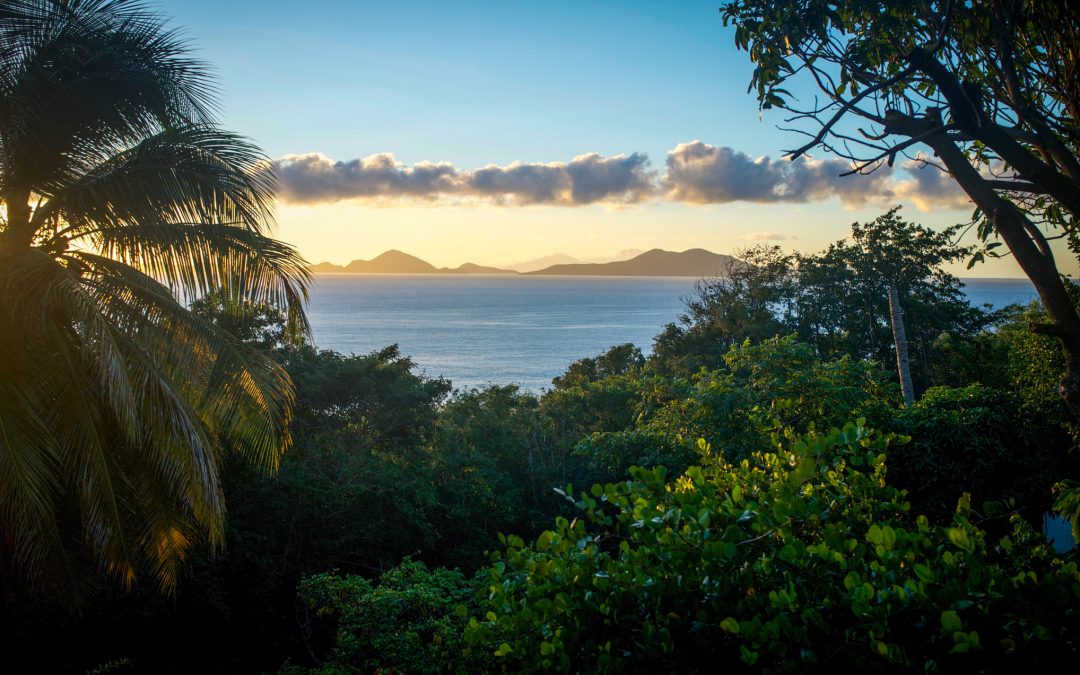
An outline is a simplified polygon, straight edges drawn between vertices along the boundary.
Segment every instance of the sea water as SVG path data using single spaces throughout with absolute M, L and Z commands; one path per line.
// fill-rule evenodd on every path
M 644 277 L 468 276 L 428 275 L 317 275 L 308 310 L 317 348 L 362 355 L 395 344 L 429 377 L 446 377 L 459 389 L 511 383 L 535 392 L 550 387 L 552 378 L 563 373 L 571 362 L 602 353 L 612 346 L 629 342 L 649 353 L 653 339 L 668 323 L 676 322 L 685 309 L 684 299 L 694 293 L 695 278 Z M 1036 295 L 1030 281 L 1013 279 L 965 279 L 965 290 L 973 304 L 988 304 L 997 309 L 1009 304 L 1030 302 Z

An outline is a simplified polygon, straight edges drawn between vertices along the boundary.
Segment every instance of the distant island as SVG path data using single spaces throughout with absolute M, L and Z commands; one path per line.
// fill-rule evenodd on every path
M 526 261 L 505 266 L 520 273 L 525 273 L 537 271 L 558 264 L 578 264 L 584 261 L 562 253 L 557 253 Z
M 460 275 L 464 274 L 485 275 L 517 275 L 516 271 L 465 263 L 455 268 L 439 268 L 419 258 L 397 250 L 390 250 L 370 260 L 355 260 L 344 266 L 323 262 L 312 266 L 311 271 L 318 273 L 400 274 L 451 274 Z
M 562 263 L 523 273 L 527 275 L 560 276 L 580 275 L 585 276 L 661 276 L 706 277 L 725 276 L 739 262 L 730 255 L 712 253 L 703 249 L 691 249 L 681 252 L 653 249 L 627 260 L 604 263 Z M 467 263 L 455 268 L 439 268 L 417 257 L 395 250 L 390 250 L 370 260 L 355 260 L 345 266 L 324 262 L 312 266 L 312 271 L 319 273 L 401 274 L 516 275 L 516 271 Z
M 604 263 L 559 264 L 526 274 L 531 275 L 577 275 L 600 276 L 666 276 L 709 277 L 726 276 L 733 266 L 739 264 L 737 260 L 729 255 L 713 253 L 703 249 L 691 249 L 681 252 L 672 252 L 659 249 L 653 249 L 628 260 Z

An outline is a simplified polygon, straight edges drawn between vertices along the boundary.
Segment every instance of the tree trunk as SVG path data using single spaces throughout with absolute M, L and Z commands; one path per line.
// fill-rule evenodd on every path
M 897 364 L 902 393 L 906 404 L 910 406 L 914 403 L 914 394 L 910 371 L 910 365 L 906 337 L 906 333 L 897 291 L 895 285 L 890 283 L 888 290 L 890 316 L 897 360 Z
M 919 118 L 896 111 L 886 111 L 886 130 L 921 139 L 933 149 L 949 172 L 988 219 L 1035 287 L 1050 319 L 1050 324 L 1031 326 L 1035 331 L 1056 337 L 1060 341 L 1065 359 L 1065 371 L 1060 386 L 1060 391 L 1073 418 L 1080 421 L 1080 318 L 1053 259 L 1052 253 L 1036 225 L 1012 203 L 1002 198 L 973 166 L 953 139 L 946 135 L 940 108 L 930 107 Z M 1080 188 L 1011 138 L 999 127 L 982 116 L 957 76 L 923 49 L 914 49 L 907 60 L 932 79 L 948 102 L 957 129 L 982 142 L 1016 168 L 1021 177 L 1042 187 L 1075 217 L 1080 215 Z
M 1051 323 L 1031 326 L 1037 332 L 1056 337 L 1062 346 L 1065 363 L 1065 370 L 1059 389 L 1074 419 L 1080 420 L 1080 318 L 1049 250 L 1043 252 L 1033 239 L 1028 227 L 1031 223 L 1016 206 L 1000 197 L 975 170 L 957 146 L 943 134 L 927 140 L 945 166 L 976 205 L 990 218 L 994 228 L 1034 286 L 1050 319 Z

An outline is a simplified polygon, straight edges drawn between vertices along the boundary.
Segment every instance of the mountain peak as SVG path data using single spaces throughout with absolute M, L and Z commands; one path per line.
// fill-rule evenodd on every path
M 580 264 L 564 264 L 556 265 L 528 274 L 545 275 L 633 276 L 662 276 L 707 277 L 726 276 L 737 261 L 729 255 L 713 253 L 704 249 L 691 249 L 681 252 L 673 252 L 655 248 L 628 260 L 606 263 Z
M 398 274 L 515 274 L 514 271 L 481 266 L 470 263 L 466 263 L 456 268 L 439 268 L 415 256 L 396 249 L 391 249 L 369 260 L 355 260 L 344 266 L 327 263 L 320 263 L 312 266 L 312 271 L 319 273 Z

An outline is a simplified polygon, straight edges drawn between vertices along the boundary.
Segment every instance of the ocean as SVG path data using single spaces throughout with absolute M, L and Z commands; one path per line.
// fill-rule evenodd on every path
M 601 353 L 613 345 L 631 342 L 648 354 L 654 336 L 684 312 L 684 298 L 694 293 L 695 278 L 396 275 L 351 275 L 317 274 L 308 311 L 317 348 L 363 355 L 395 343 L 426 375 L 447 377 L 459 389 L 514 383 L 535 393 L 551 386 L 551 379 L 563 372 L 571 362 Z M 996 308 L 1015 303 L 1027 303 L 1036 297 L 1031 282 L 1021 279 L 964 279 L 965 289 L 973 304 L 988 304 Z

